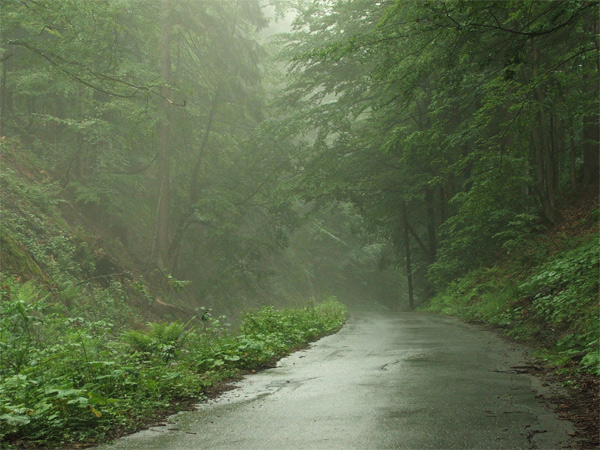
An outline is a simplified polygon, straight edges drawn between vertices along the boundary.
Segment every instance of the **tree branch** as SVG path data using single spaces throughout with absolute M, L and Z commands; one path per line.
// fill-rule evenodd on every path
M 142 86 L 134 84 L 122 79 L 99 73 L 81 64 L 74 61 L 65 61 L 62 57 L 55 55 L 51 55 L 39 49 L 24 41 L 14 40 L 6 43 L 10 45 L 21 46 L 42 57 L 59 70 L 73 80 L 101 93 L 112 96 L 122 98 L 132 98 L 136 96 L 138 92 L 143 91 L 159 96 L 172 105 L 180 107 L 185 107 L 187 103 L 184 98 L 183 103 L 177 103 L 170 99 L 155 91 L 150 86 Z M 60 60 L 67 64 L 78 66 L 96 78 L 102 80 L 124 85 L 134 91 L 132 94 L 124 94 L 105 89 L 84 79 L 80 76 L 67 69 L 55 60 Z
M 447 18 L 454 22 L 458 27 L 462 28 L 475 27 L 480 28 L 495 29 L 509 33 L 530 37 L 535 37 L 550 34 L 570 24 L 579 14 L 581 12 L 590 7 L 600 4 L 600 2 L 597 1 L 591 2 L 572 13 L 571 17 L 564 22 L 549 29 L 537 31 L 524 31 L 525 29 L 520 30 L 508 28 L 502 25 L 493 13 L 489 12 L 496 23 L 496 25 L 477 23 L 461 24 L 448 14 Z M 531 25 L 531 21 L 528 25 Z
M 425 246 L 421 239 L 418 236 L 415 231 L 409 223 L 405 224 L 407 225 L 408 230 L 415 240 L 419 246 L 423 251 L 427 257 L 430 263 L 434 263 L 434 258 L 429 250 L 427 246 Z

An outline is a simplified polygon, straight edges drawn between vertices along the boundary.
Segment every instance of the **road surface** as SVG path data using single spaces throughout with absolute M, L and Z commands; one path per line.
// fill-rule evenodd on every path
M 171 417 L 166 426 L 156 427 L 121 439 L 103 449 L 464 449 L 559 449 L 568 444 L 572 424 L 559 420 L 540 396 L 547 391 L 536 378 L 518 372 L 518 367 L 526 364 L 522 351 L 491 333 L 449 318 L 419 312 L 395 314 L 373 313 L 355 314 L 339 333 L 322 339 L 309 348 L 280 361 L 277 368 L 248 376 L 238 384 L 238 388 L 209 403 L 199 405 L 197 411 L 185 412 Z

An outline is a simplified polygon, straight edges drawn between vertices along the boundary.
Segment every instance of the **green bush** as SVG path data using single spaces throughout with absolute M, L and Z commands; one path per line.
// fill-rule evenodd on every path
M 600 258 L 597 239 L 593 239 L 588 243 L 561 254 L 539 267 L 536 271 L 521 287 L 524 296 L 533 296 L 533 311 L 539 319 L 558 327 L 565 328 L 573 327 L 586 330 L 588 322 L 597 316 L 598 292 Z

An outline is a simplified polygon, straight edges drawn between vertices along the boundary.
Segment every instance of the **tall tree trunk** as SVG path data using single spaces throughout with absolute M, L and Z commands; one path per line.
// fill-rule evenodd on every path
M 538 186 L 540 191 L 544 213 L 548 220 L 553 224 L 557 224 L 560 220 L 556 202 L 555 164 L 551 142 L 548 138 L 549 136 L 546 115 L 542 105 L 538 112 L 537 139 L 535 143 L 538 167 Z M 536 94 L 541 105 L 544 100 L 544 96 L 542 92 L 541 88 L 536 88 Z
M 430 248 L 424 244 L 410 224 L 408 224 L 408 228 L 409 232 L 422 250 L 431 265 L 434 261 L 434 256 L 430 254 Z
M 403 237 L 405 250 L 406 260 L 406 265 L 407 279 L 409 302 L 409 307 L 412 311 L 414 309 L 413 288 L 412 269 L 411 262 L 411 258 L 409 236 L 409 224 L 408 220 L 406 203 L 404 200 L 402 203 L 403 227 Z
M 171 46 L 171 26 L 170 16 L 171 4 L 170 0 L 165 0 L 162 5 L 160 55 L 160 71 L 163 83 L 160 89 L 161 98 L 159 107 L 160 119 L 158 127 L 159 150 L 158 163 L 159 195 L 157 212 L 156 243 L 156 261 L 160 267 L 165 268 L 169 267 L 168 255 L 169 251 L 169 229 L 170 213 L 169 209 L 170 199 L 171 142 L 172 110 L 172 106 L 169 100 L 170 95 L 171 69 L 171 60 L 170 56 Z
M 598 116 L 588 116 L 584 118 L 583 139 L 583 156 L 584 174 L 583 181 L 584 185 L 590 185 L 599 183 L 600 171 L 599 144 L 600 138 Z
M 447 207 L 446 190 L 444 186 L 445 185 L 440 185 L 439 188 L 439 200 L 440 218 L 441 224 L 445 222 L 447 218 Z
M 2 78 L 0 86 L 0 137 L 4 135 L 5 126 L 6 106 L 6 87 L 7 69 L 6 67 L 7 61 L 3 60 L 2 63 Z
M 541 86 L 537 84 L 534 89 L 535 96 L 538 103 L 537 122 L 533 136 L 533 147 L 537 171 L 537 185 L 544 215 L 552 224 L 556 224 L 560 221 L 560 217 L 556 203 L 556 165 L 553 153 L 552 142 L 549 136 L 554 130 L 549 125 L 546 115 L 545 102 L 545 95 Z M 537 72 L 538 52 L 532 40 L 533 74 L 532 83 L 540 83 L 537 79 Z
M 571 124 L 569 134 L 570 146 L 569 163 L 570 169 L 570 173 L 571 189 L 574 193 L 577 189 L 577 169 L 576 160 L 577 156 L 576 153 L 576 149 L 574 135 L 574 124 L 572 118 L 570 122 Z
M 206 127 L 205 127 L 203 139 L 197 153 L 196 160 L 192 172 L 190 183 L 190 193 L 189 198 L 192 205 L 196 203 L 199 199 L 199 189 L 198 184 L 200 171 L 206 150 L 207 145 L 210 135 L 215 115 L 218 108 L 221 88 L 219 84 L 213 97 Z
M 559 176 L 560 172 L 559 159 L 560 161 L 559 154 L 560 152 L 558 135 L 559 133 L 558 125 L 554 111 L 554 107 L 550 111 L 550 146 L 549 163 L 551 170 L 551 180 L 553 192 L 558 191 L 559 185 Z
M 584 167 L 583 180 L 584 185 L 598 184 L 600 176 L 600 157 L 599 153 L 600 129 L 599 116 L 600 112 L 599 91 L 598 77 L 600 73 L 600 59 L 597 63 L 590 71 L 586 71 L 584 78 L 584 86 L 589 86 L 591 98 L 594 98 L 594 106 L 583 119 L 583 165 Z M 594 36 L 598 36 L 598 20 L 597 16 L 593 16 L 594 18 L 588 21 L 586 25 L 587 30 Z
M 594 184 L 598 184 L 600 176 L 600 149 L 599 151 L 600 139 L 599 118 L 598 91 L 597 72 L 594 81 L 590 80 L 590 76 L 586 74 L 586 82 L 591 84 L 591 95 L 595 100 L 593 109 L 590 114 L 584 117 L 583 122 L 583 183 L 585 186 Z
M 195 204 L 197 203 L 200 197 L 199 179 L 200 171 L 205 154 L 208 141 L 218 107 L 221 88 L 219 84 L 213 98 L 206 127 L 205 127 L 202 141 L 197 151 L 196 158 L 190 179 L 189 202 L 188 206 L 180 218 L 169 247 L 169 257 L 171 272 L 175 272 L 183 238 L 197 209 Z
M 427 224 L 429 247 L 429 252 L 431 259 L 435 259 L 437 248 L 437 244 L 435 228 L 435 223 L 434 200 L 433 191 L 428 187 L 425 192 L 425 201 L 427 213 Z
M 0 85 L 0 136 L 4 136 L 6 132 L 5 128 L 9 105 L 10 105 L 13 99 L 8 96 L 12 97 L 8 91 L 7 86 L 7 79 L 9 70 L 8 67 L 10 64 L 9 60 L 12 56 L 12 54 L 7 55 L 3 53 L 0 57 L 0 61 L 2 64 L 2 77 Z

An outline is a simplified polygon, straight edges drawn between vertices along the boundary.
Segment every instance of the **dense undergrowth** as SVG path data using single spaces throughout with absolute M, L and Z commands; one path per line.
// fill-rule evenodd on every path
M 239 375 L 245 371 L 261 368 L 287 353 L 339 328 L 345 320 L 345 307 L 334 299 L 302 309 L 275 310 L 269 307 L 244 315 L 238 333 L 231 333 L 222 318 L 214 318 L 205 310 L 188 322 L 150 323 L 142 329 L 120 329 L 106 320 L 92 320 L 67 314 L 62 304 L 53 300 L 51 295 L 32 282 L 21 283 L 11 277 L 3 281 L 0 310 L 0 442 L 4 446 L 31 447 L 53 447 L 76 443 L 91 444 L 134 429 L 173 410 L 174 406 L 202 398 L 207 389 L 219 382 Z
M 37 176 L 26 176 L 35 170 L 13 163 L 2 166 L 0 177 L 0 197 L 2 201 L 0 208 L 0 255 L 2 274 L 13 277 L 19 281 L 35 280 L 48 295 L 59 301 L 70 317 L 83 317 L 87 320 L 105 320 L 118 325 L 137 321 L 142 314 L 147 314 L 153 299 L 148 290 L 148 282 L 140 275 L 134 275 L 131 268 L 118 267 L 111 262 L 112 258 L 100 237 L 85 229 L 81 223 L 63 212 L 61 208 L 69 210 L 67 201 L 61 198 L 59 186 L 49 178 L 41 179 Z
M 235 318 L 239 331 L 232 333 L 224 316 L 213 317 L 212 311 L 188 305 L 184 308 L 171 305 L 184 282 L 165 274 L 146 276 L 122 243 L 99 225 L 93 226 L 84 217 L 82 204 L 65 199 L 64 189 L 50 177 L 35 169 L 33 163 L 19 160 L 5 145 L 2 149 L 3 168 L 0 178 L 1 215 L 0 232 L 0 448 L 52 448 L 93 444 L 137 429 L 201 398 L 222 381 L 268 365 L 285 354 L 339 328 L 344 323 L 345 307 L 333 299 L 302 309 L 283 309 L 265 308 Z M 164 311 L 154 308 L 158 303 L 171 307 Z
M 510 337 L 533 344 L 537 347 L 536 354 L 554 367 L 566 371 L 582 371 L 600 374 L 599 268 L 599 235 L 596 227 L 598 212 L 596 207 L 583 220 L 591 231 L 572 235 L 566 233 L 546 239 L 538 238 L 521 241 L 507 257 L 488 267 L 481 267 L 454 281 L 431 300 L 430 310 L 460 317 L 469 321 L 481 322 L 502 328 Z

